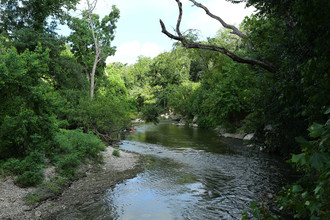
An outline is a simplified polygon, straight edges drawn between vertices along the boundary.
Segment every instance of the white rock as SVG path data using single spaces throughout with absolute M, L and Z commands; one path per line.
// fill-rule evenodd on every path
M 254 133 L 250 133 L 250 134 L 245 135 L 243 139 L 244 140 L 249 141 L 250 140 L 254 137 Z
M 194 116 L 193 120 L 193 124 L 197 124 L 196 123 L 198 119 L 198 116 Z
M 269 131 L 273 130 L 272 125 L 267 125 L 264 127 L 264 131 Z
M 24 205 L 22 207 L 23 212 L 24 211 L 30 211 L 33 209 L 31 207 Z
M 38 209 L 35 213 L 36 218 L 37 217 L 41 217 L 42 214 Z
M 222 137 L 228 138 L 243 139 L 245 134 L 235 133 L 225 133 L 221 135 L 224 136 Z

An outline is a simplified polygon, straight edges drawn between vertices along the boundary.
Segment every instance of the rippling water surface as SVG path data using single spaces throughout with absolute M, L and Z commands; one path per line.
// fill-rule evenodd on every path
M 177 127 L 168 122 L 164 121 L 158 125 L 146 124 L 137 125 L 135 131 L 126 137 L 119 148 L 147 155 L 149 162 L 144 171 L 135 178 L 127 180 L 113 189 L 109 189 L 106 194 L 95 200 L 87 202 L 77 208 L 74 212 L 62 214 L 62 219 L 171 219 L 240 219 L 244 210 L 247 210 L 252 200 L 259 200 L 267 195 L 275 193 L 281 186 L 287 182 L 288 167 L 279 160 L 259 152 L 255 152 L 243 145 L 241 141 L 230 139 L 221 138 L 213 131 L 195 128 Z

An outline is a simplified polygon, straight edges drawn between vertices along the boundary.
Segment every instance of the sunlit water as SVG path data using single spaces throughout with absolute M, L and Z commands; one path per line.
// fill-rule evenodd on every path
M 132 179 L 127 180 L 113 189 L 109 189 L 106 193 L 99 198 L 85 203 L 69 212 L 59 214 L 57 219 L 164 219 L 240 219 L 244 210 L 249 210 L 249 205 L 252 200 L 259 201 L 279 190 L 280 186 L 288 182 L 289 171 L 288 166 L 284 164 L 278 159 L 259 152 L 255 152 L 243 145 L 241 141 L 230 139 L 221 138 L 213 131 L 203 129 L 173 126 L 170 122 L 163 121 L 159 125 L 147 124 L 142 124 L 135 127 L 135 131 L 129 135 L 121 143 L 120 148 L 146 155 L 149 162 L 144 171 Z

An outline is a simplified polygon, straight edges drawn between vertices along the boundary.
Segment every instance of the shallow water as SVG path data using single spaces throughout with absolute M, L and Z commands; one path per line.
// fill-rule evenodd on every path
M 244 210 L 248 210 L 250 202 L 254 199 L 258 201 L 270 194 L 274 195 L 283 184 L 287 183 L 290 169 L 278 159 L 259 152 L 255 152 L 243 145 L 242 141 L 231 139 L 220 138 L 216 133 L 210 130 L 175 126 L 168 121 L 162 121 L 159 125 L 149 124 L 136 125 L 134 132 L 125 137 L 119 148 L 147 155 L 148 164 L 143 172 L 108 191 L 100 197 L 92 201 L 87 202 L 69 212 L 59 214 L 57 219 L 200 219 L 240 219 Z

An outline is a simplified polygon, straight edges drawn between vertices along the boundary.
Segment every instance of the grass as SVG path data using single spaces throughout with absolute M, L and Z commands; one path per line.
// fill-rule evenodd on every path
M 41 199 L 40 195 L 36 192 L 32 193 L 30 193 L 25 196 L 24 199 L 23 199 L 27 206 L 28 204 L 29 206 L 34 204 L 40 201 Z

